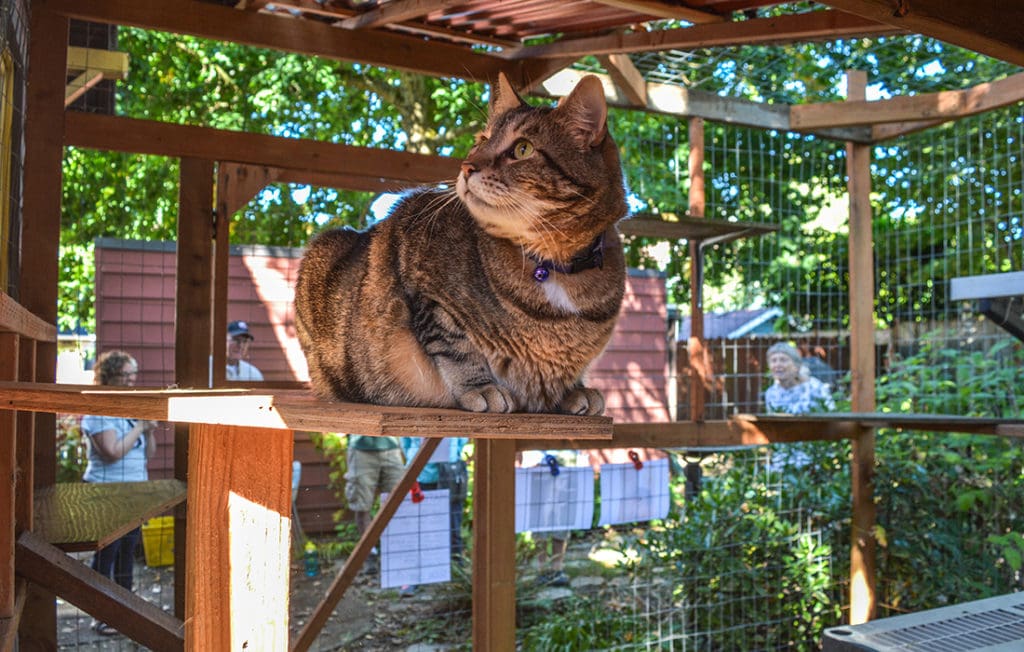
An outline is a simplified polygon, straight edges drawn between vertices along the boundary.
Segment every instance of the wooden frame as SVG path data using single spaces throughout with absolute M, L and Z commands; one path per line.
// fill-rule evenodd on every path
M 0 472 L 21 482 L 0 487 L 1 547 L 16 564 L 0 565 L 0 649 L 11 649 L 17 626 L 23 647 L 56 648 L 53 591 L 71 591 L 83 601 L 105 595 L 92 609 L 154 647 L 214 650 L 250 646 L 258 640 L 279 648 L 287 638 L 286 598 L 282 596 L 282 557 L 287 554 L 287 463 L 291 453 L 290 428 L 344 430 L 368 434 L 467 434 L 479 439 L 473 645 L 486 650 L 510 649 L 515 632 L 510 512 L 500 509 L 509 496 L 513 451 L 536 446 L 719 446 L 817 438 L 854 440 L 854 552 L 853 621 L 870 618 L 874 608 L 871 474 L 875 428 L 882 424 L 942 429 L 930 419 L 874 415 L 871 319 L 869 171 L 870 142 L 1020 100 L 1024 90 L 1018 77 L 951 94 L 865 103 L 863 77 L 854 76 L 848 104 L 806 108 L 757 105 L 644 81 L 623 54 L 634 51 L 774 42 L 778 40 L 891 33 L 913 28 L 1024 65 L 1019 7 L 1009 17 L 997 0 L 983 0 L 967 9 L 942 0 L 899 2 L 895 17 L 888 0 L 830 0 L 826 4 L 855 14 L 827 11 L 808 16 L 728 22 L 709 12 L 650 0 L 600 0 L 604 5 L 696 22 L 687 29 L 566 39 L 531 48 L 493 37 L 461 38 L 506 49 L 498 56 L 419 37 L 446 33 L 406 23 L 423 12 L 452 5 L 448 0 L 397 3 L 351 17 L 345 28 L 259 13 L 260 0 L 241 10 L 186 0 L 166 0 L 158 5 L 121 0 L 36 0 L 31 12 L 25 141 L 22 258 L 33 270 L 19 279 L 20 306 L 10 308 L 28 323 L 55 324 L 62 149 L 69 144 L 182 158 L 180 249 L 179 323 L 189 322 L 192 333 L 176 332 L 176 362 L 182 381 L 198 387 L 206 374 L 211 337 L 224 328 L 224 313 L 210 308 L 224 292 L 227 200 L 213 212 L 213 177 L 224 163 L 267 168 L 267 178 L 324 180 L 368 189 L 454 177 L 457 161 L 109 117 L 65 113 L 68 18 L 141 26 L 436 75 L 490 80 L 503 70 L 520 86 L 541 86 L 554 96 L 575 71 L 551 76 L 583 54 L 602 55 L 612 71 L 604 80 L 611 103 L 681 116 L 772 129 L 801 129 L 848 142 L 851 207 L 851 329 L 854 335 L 854 415 L 786 421 L 737 418 L 730 422 L 643 425 L 549 415 L 476 415 L 455 411 L 422 411 L 320 403 L 301 393 L 235 390 L 110 392 L 53 386 L 56 351 L 49 329 L 40 330 L 27 346 L 17 328 L 0 334 L 0 406 L 8 411 L 0 421 Z M 178 619 L 153 614 L 101 581 L 61 568 L 62 558 L 33 532 L 33 487 L 54 485 L 53 412 L 78 410 L 188 422 L 177 429 L 176 475 L 188 482 L 188 520 L 179 510 L 176 533 L 191 565 L 186 586 L 177 587 Z M 946 427 L 1020 437 L 1024 424 L 950 421 Z M 231 569 L 235 564 L 249 568 L 267 591 L 251 591 Z M 231 528 L 253 531 L 261 545 L 232 540 Z M 326 6 L 298 1 L 282 3 L 307 11 L 330 13 Z M 253 475 L 269 461 L 273 469 L 265 478 Z M 396 29 L 368 31 L 375 24 Z M 219 253 L 208 257 L 211 240 Z M 251 447 L 254 436 L 267 446 Z

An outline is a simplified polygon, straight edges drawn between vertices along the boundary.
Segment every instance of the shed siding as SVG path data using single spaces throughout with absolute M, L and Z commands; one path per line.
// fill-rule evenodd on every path
M 97 352 L 120 347 L 135 356 L 140 362 L 140 386 L 168 386 L 174 382 L 174 310 L 176 265 L 174 244 L 102 239 L 96 245 Z M 607 413 L 618 421 L 643 422 L 668 421 L 667 384 L 666 296 L 663 277 L 636 271 L 628 276 L 623 308 L 617 327 L 603 355 L 593 363 L 587 381 L 606 395 Z M 309 372 L 295 333 L 292 297 L 302 251 L 296 249 L 261 247 L 233 247 L 229 263 L 227 318 L 246 320 L 255 338 L 250 353 L 250 361 L 261 370 L 268 381 L 307 381 Z M 297 502 L 299 522 L 307 532 L 325 532 L 333 530 L 332 514 L 343 507 L 328 487 L 330 466 L 304 432 L 295 432 L 295 458 L 303 463 L 302 482 Z M 173 464 L 173 430 L 168 426 L 159 433 L 160 452 L 150 465 L 153 478 L 170 477 Z M 626 461 L 625 452 L 610 451 L 599 459 Z

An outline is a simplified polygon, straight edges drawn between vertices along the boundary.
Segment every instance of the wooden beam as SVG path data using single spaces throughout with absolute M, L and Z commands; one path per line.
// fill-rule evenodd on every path
M 200 424 L 190 427 L 189 448 L 187 561 L 185 639 L 187 651 L 266 649 L 286 651 L 288 644 L 288 599 L 290 548 L 291 470 L 293 455 L 293 435 L 290 431 L 219 426 Z
M 784 131 L 792 131 L 789 117 L 790 107 L 786 105 L 761 103 L 737 98 L 726 98 L 710 92 L 695 90 L 674 84 L 666 84 L 647 82 L 645 87 L 647 94 L 645 104 L 639 108 L 655 113 L 683 117 L 698 117 L 719 123 L 749 126 L 757 128 Z M 537 92 L 560 98 L 567 95 L 587 72 L 573 69 L 563 69 L 544 80 Z M 838 129 L 818 129 L 807 131 L 823 138 L 862 143 L 872 143 L 870 128 L 857 127 Z M 618 90 L 614 81 L 609 75 L 597 74 L 605 90 L 606 100 L 610 105 L 628 108 L 637 108 L 627 96 Z
M 322 401 L 315 398 L 306 390 L 120 388 L 32 383 L 0 382 L 0 408 L 74 414 L 84 413 L 166 421 L 325 432 L 342 432 L 374 436 L 417 436 L 434 437 L 457 436 L 507 439 L 554 436 L 570 439 L 610 439 L 612 430 L 611 417 L 529 413 L 477 413 L 453 409 L 397 407 Z
M 645 107 L 647 103 L 647 84 L 642 74 L 634 65 L 628 55 L 622 54 L 600 55 L 598 58 L 609 74 L 616 86 L 633 106 L 640 107 Z
M 151 649 L 172 651 L 183 649 L 183 628 L 181 622 L 163 611 L 160 607 L 140 597 L 108 578 L 97 573 L 78 560 L 70 557 L 47 543 L 33 532 L 21 532 L 18 539 L 15 563 L 19 574 L 33 583 L 50 591 L 102 621 L 114 627 L 121 633 Z
M 75 0 L 48 0 L 46 6 L 51 10 L 71 18 L 109 24 L 134 26 L 205 38 L 347 61 L 354 61 L 434 76 L 447 76 L 480 80 L 496 79 L 498 71 L 508 68 L 508 62 L 496 57 L 471 51 L 464 47 L 386 32 L 342 30 L 324 22 L 290 18 L 267 13 L 241 11 L 198 0 L 164 0 L 157 4 L 141 3 L 130 0 L 95 0 L 85 3 Z
M 1024 72 L 1000 80 L 981 84 L 969 89 L 939 92 L 874 101 L 854 101 L 797 105 L 790 107 L 790 126 L 800 130 L 925 120 L 941 123 L 1004 107 L 1024 100 Z
M 713 373 L 711 355 L 705 345 L 704 330 L 703 277 L 704 262 L 702 242 L 692 239 L 688 243 L 689 257 L 690 315 L 691 331 L 687 341 L 689 376 L 689 418 L 700 423 L 704 420 L 706 392 L 711 386 Z M 688 139 L 689 143 L 688 170 L 690 185 L 688 196 L 688 213 L 699 221 L 704 219 L 705 205 L 705 179 L 704 168 L 705 156 L 704 119 L 692 116 L 688 122 Z
M 849 282 L 851 377 L 851 407 L 856 412 L 873 412 L 875 408 L 874 285 L 873 250 L 873 213 L 871 203 L 871 145 L 848 143 L 847 148 L 847 172 L 850 209 L 849 222 Z M 875 454 L 875 432 L 871 426 L 862 426 L 853 440 L 851 456 L 852 512 L 851 535 L 850 624 L 859 624 L 873 619 L 877 610 L 875 540 L 876 511 L 873 490 Z M 864 71 L 847 71 L 848 97 L 851 101 L 864 100 L 868 77 Z
M 4 292 L 0 292 L 0 332 L 12 333 L 23 336 L 27 339 L 46 342 L 56 342 L 57 336 L 57 329 L 54 323 L 49 323 L 36 316 Z
M 69 72 L 91 70 L 99 71 L 109 78 L 127 78 L 129 67 L 129 58 L 126 53 L 117 51 L 82 47 L 68 46 L 67 67 Z
M 388 24 L 391 30 L 459 43 L 465 43 L 473 45 L 487 45 L 505 49 L 517 49 L 522 45 L 518 41 L 482 34 L 463 32 L 420 22 L 408 21 Z M 322 3 L 317 0 L 275 0 L 270 7 L 273 11 L 286 12 L 291 15 L 304 14 L 332 19 L 339 22 L 356 15 L 354 10 L 332 3 Z
M 65 96 L 65 107 L 69 106 L 105 78 L 103 71 L 86 70 L 66 85 Z
M 697 25 L 691 27 L 647 32 L 643 31 L 561 40 L 546 44 L 523 47 L 512 54 L 513 59 L 526 59 L 570 56 L 576 58 L 593 55 L 656 51 L 672 49 L 689 50 L 716 47 L 751 46 L 898 34 L 904 30 L 832 9 L 799 14 Z
M 871 128 L 871 140 L 876 143 L 900 137 L 909 134 L 925 130 L 944 123 L 946 120 L 925 120 L 873 125 Z
M 475 443 L 474 473 L 472 578 L 473 582 L 472 599 L 472 649 L 482 652 L 503 652 L 516 649 L 515 640 L 516 619 L 515 574 L 515 443 L 510 440 L 488 440 Z
M 376 148 L 361 148 L 324 142 L 263 135 L 71 111 L 67 115 L 66 141 L 68 145 L 93 149 L 234 162 L 344 175 L 375 176 L 385 179 L 398 179 L 418 183 L 432 183 L 454 179 L 458 173 L 460 161 L 453 158 L 394 151 Z
M 730 241 L 737 238 L 757 236 L 778 231 L 779 225 L 745 222 L 736 222 L 696 217 L 690 214 L 678 215 L 669 213 L 656 215 L 635 214 L 627 219 L 620 220 L 618 227 L 621 235 L 677 240 L 681 239 L 711 241 L 717 243 Z M 691 190 L 691 201 L 696 199 Z
M 214 163 L 207 159 L 182 157 L 179 167 L 178 217 L 177 226 L 174 355 L 175 384 L 180 387 L 207 387 L 209 383 L 211 345 L 213 329 L 212 313 L 217 307 L 213 289 L 215 256 L 212 251 L 214 238 Z M 186 584 L 192 562 L 186 556 L 188 531 L 187 512 L 179 507 L 174 512 L 174 563 L 179 572 L 174 573 L 174 614 L 184 619 L 186 611 Z M 174 477 L 183 482 L 187 481 L 189 470 L 189 428 L 182 424 L 174 424 Z M 221 309 L 227 309 L 224 300 Z
M 1019 66 L 1024 66 L 1024 9 L 1024 4 L 1005 0 L 973 0 L 969 2 L 959 2 L 955 0 L 824 0 L 823 4 L 911 32 L 923 34 L 967 49 L 1010 62 Z
M 685 21 L 698 24 L 723 22 L 727 19 L 720 15 L 699 10 L 684 6 L 662 2 L 655 0 L 594 0 L 603 5 L 610 6 L 664 19 L 672 19 Z
M 233 215 L 243 208 L 266 186 L 279 180 L 276 172 L 280 168 L 234 163 L 223 163 L 218 166 L 217 173 L 217 219 L 230 221 Z
M 46 324 L 57 324 L 59 243 L 61 228 L 61 213 L 64 106 L 69 22 L 67 18 L 51 11 L 46 3 L 33 3 L 29 15 L 28 66 L 25 102 L 23 143 L 25 147 L 21 177 L 23 185 L 21 214 L 23 218 L 20 246 L 18 277 L 10 281 L 19 289 L 18 302 Z M 53 595 L 42 588 L 30 586 L 19 631 L 21 649 L 57 649 L 56 602 Z M 56 421 L 53 414 L 36 415 L 33 445 L 24 447 L 32 452 L 31 466 L 34 486 L 47 486 L 55 482 L 57 453 L 56 444 Z M 57 351 L 55 342 L 38 344 L 35 380 L 51 383 L 55 381 Z
M 950 283 L 950 299 L 956 301 L 972 300 L 987 298 L 1019 296 L 1024 295 L 1024 271 L 1018 271 L 951 278 Z
M 465 0 L 394 0 L 384 4 L 378 5 L 373 9 L 360 13 L 341 22 L 341 27 L 348 29 L 362 29 L 373 28 L 424 16 L 435 11 L 439 11 L 456 4 L 462 4 Z
M 16 496 L 18 492 L 17 443 L 16 437 L 17 427 L 17 412 L 9 410 L 0 410 L 0 621 L 13 619 L 15 615 L 15 570 L 13 557 L 15 549 L 16 523 Z M 0 380 L 14 380 L 18 379 L 19 345 L 20 337 L 13 332 L 0 333 Z

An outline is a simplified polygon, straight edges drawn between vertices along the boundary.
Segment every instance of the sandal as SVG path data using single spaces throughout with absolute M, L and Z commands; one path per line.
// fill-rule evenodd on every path
M 98 621 L 94 621 L 91 628 L 98 634 L 104 636 L 113 636 L 118 635 L 118 631 L 113 627 L 105 623 Z

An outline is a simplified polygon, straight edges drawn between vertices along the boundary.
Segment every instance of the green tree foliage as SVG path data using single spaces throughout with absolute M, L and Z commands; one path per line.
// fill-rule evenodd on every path
M 370 67 L 126 27 L 119 32 L 119 49 L 129 54 L 131 65 L 128 78 L 117 87 L 117 113 L 130 117 L 362 146 L 445 154 L 467 151 L 487 112 L 480 104 L 482 85 L 435 79 Z M 174 240 L 176 229 L 178 178 L 177 160 L 158 157 L 69 149 L 65 158 L 59 311 L 62 327 L 81 322 L 91 329 L 94 321 L 91 245 L 96 237 Z M 244 208 L 231 225 L 232 243 L 301 246 L 324 225 L 363 225 L 373 196 L 367 193 L 281 184 L 270 187 Z

